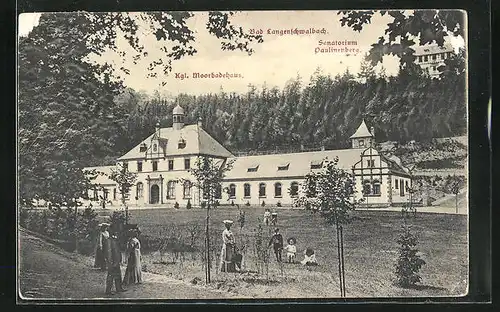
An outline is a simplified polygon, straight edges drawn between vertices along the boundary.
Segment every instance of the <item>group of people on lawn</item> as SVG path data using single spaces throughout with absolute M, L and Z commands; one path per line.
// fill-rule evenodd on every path
M 223 244 L 221 253 L 220 268 L 220 272 L 238 272 L 242 270 L 241 265 L 243 257 L 239 252 L 236 246 L 234 236 L 231 230 L 231 227 L 234 221 L 228 220 L 223 221 L 225 228 L 222 234 Z M 296 263 L 296 256 L 297 252 L 296 241 L 295 237 L 289 237 L 287 246 L 284 246 L 283 237 L 279 232 L 279 228 L 275 228 L 274 233 L 270 239 L 268 247 L 272 246 L 277 262 L 282 262 L 282 254 L 284 250 L 286 253 L 286 258 L 288 263 Z M 313 266 L 318 265 L 314 251 L 311 247 L 304 250 L 304 258 L 300 263 L 306 266 Z M 266 209 L 264 216 L 264 224 L 269 225 L 270 222 L 273 226 L 277 224 L 277 213 L 275 212 L 271 213 L 269 209 Z
M 109 232 L 110 226 L 107 222 L 99 224 L 100 230 L 97 241 L 95 253 L 95 260 L 94 267 L 107 272 L 106 283 L 106 294 L 111 295 L 113 286 L 115 286 L 116 292 L 122 292 L 126 291 L 125 286 L 142 282 L 141 265 L 141 246 L 138 237 L 140 232 L 137 228 L 128 230 L 128 238 L 126 251 L 127 257 L 127 267 L 123 279 L 122 278 L 121 269 L 120 265 L 122 261 L 122 254 L 119 247 L 118 234 L 118 230 L 113 228 Z

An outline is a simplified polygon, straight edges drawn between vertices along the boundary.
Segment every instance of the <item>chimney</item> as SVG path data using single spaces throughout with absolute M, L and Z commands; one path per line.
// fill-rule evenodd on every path
M 199 128 L 202 128 L 203 124 L 202 123 L 202 118 L 200 117 L 199 116 L 197 124 Z

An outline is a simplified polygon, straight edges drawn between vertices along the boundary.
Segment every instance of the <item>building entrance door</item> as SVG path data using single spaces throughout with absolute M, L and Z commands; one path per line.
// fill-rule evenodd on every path
M 151 186 L 150 194 L 150 204 L 158 204 L 159 202 L 159 186 L 155 184 Z

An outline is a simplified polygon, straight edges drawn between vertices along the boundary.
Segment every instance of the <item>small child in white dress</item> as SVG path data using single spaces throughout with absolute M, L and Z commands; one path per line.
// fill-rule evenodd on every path
M 288 263 L 294 263 L 296 258 L 296 254 L 297 250 L 295 244 L 296 242 L 294 238 L 289 238 L 288 243 L 288 244 L 285 248 L 286 253 L 287 251 L 287 257 Z

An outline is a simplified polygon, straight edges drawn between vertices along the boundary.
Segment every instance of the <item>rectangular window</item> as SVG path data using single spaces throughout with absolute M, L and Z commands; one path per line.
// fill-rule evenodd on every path
M 395 189 L 398 189 L 399 188 L 399 184 L 398 186 L 399 180 L 397 179 L 395 179 Z
M 185 170 L 189 170 L 190 168 L 190 160 L 191 159 L 188 158 L 184 159 L 185 169 Z
M 236 196 L 236 186 L 233 184 L 232 183 L 229 187 L 229 197 L 231 198 L 235 198 Z
M 405 196 L 404 183 L 404 182 L 401 178 L 400 183 L 400 196 Z
M 419 56 L 418 58 L 419 62 L 422 62 L 422 56 Z
M 153 161 L 152 164 L 152 171 L 157 171 L 158 169 L 158 161 Z
M 371 159 L 367 160 L 367 167 L 371 168 L 374 167 L 375 167 L 375 161 L 374 159 Z
M 436 58 L 436 54 L 433 54 L 432 56 L 432 60 L 436 60 L 437 56 Z
M 310 165 L 310 168 L 313 169 L 321 169 L 322 167 L 322 163 L 324 162 L 320 161 L 312 161 Z
M 364 146 L 364 140 L 359 140 L 359 146 Z
M 427 62 L 428 61 L 428 57 L 426 54 L 424 57 L 424 61 Z
M 142 172 L 142 163 L 143 162 L 139 161 L 137 163 L 137 172 Z
M 128 162 L 124 162 L 123 165 L 123 167 L 126 168 L 124 169 L 128 171 Z
M 167 184 L 167 199 L 175 199 L 175 182 L 173 181 L 169 181 Z
M 140 152 L 146 152 L 147 150 L 147 145 L 144 143 L 143 142 L 140 146 Z
M 174 170 L 174 161 L 175 160 L 171 159 L 169 160 L 168 161 L 168 170 L 170 171 Z

